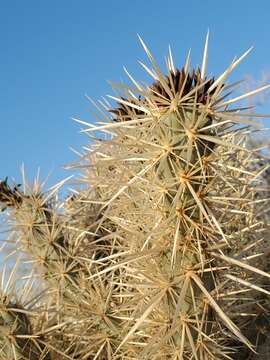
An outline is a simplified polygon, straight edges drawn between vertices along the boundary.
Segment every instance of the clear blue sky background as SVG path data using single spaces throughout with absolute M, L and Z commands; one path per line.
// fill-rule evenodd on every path
M 61 0 L 20 0 L 6 1 L 0 0 L 0 120 L 1 126 L 0 155 L 0 179 L 7 175 L 20 180 L 19 167 L 24 161 L 27 174 L 32 180 L 40 165 L 43 176 L 52 171 L 49 185 L 71 174 L 61 167 L 77 158 L 69 149 L 70 145 L 79 150 L 82 145 L 88 142 L 87 138 L 79 134 L 80 126 L 72 121 L 70 117 L 79 117 L 89 122 L 95 121 L 90 112 L 91 106 L 84 97 L 85 92 L 96 100 L 111 92 L 107 80 L 117 81 L 126 79 L 123 70 L 123 64 L 137 78 L 143 80 L 147 79 L 137 60 L 147 60 L 137 38 L 137 32 L 142 36 L 161 65 L 170 43 L 172 47 L 176 64 L 181 66 L 189 48 L 192 48 L 192 59 L 195 66 L 200 64 L 206 30 L 210 28 L 209 71 L 213 74 L 218 74 L 226 67 L 235 55 L 239 55 L 251 45 L 255 46 L 253 51 L 236 72 L 234 79 L 250 75 L 257 79 L 261 78 L 262 72 L 269 73 L 270 67 L 269 45 L 270 27 L 269 23 L 270 1 L 235 0 L 219 1 L 171 0 L 167 2 L 158 0 L 131 1 Z

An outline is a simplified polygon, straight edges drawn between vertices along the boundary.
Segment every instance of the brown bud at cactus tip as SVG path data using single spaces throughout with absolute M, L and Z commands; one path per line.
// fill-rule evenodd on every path
M 13 189 L 8 185 L 8 177 L 6 177 L 4 181 L 0 181 L 0 207 L 1 211 L 3 211 L 8 207 L 17 207 L 21 204 L 22 200 L 22 194 L 19 189 L 20 185 L 20 184 L 14 186 Z

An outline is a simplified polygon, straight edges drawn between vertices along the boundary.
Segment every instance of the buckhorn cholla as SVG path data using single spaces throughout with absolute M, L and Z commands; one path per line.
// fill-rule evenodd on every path
M 99 109 L 98 124 L 94 125 L 78 120 L 95 141 L 82 155 L 78 165 L 82 170 L 81 186 L 60 206 L 54 199 L 58 186 L 46 194 L 38 190 L 21 191 L 19 187 L 10 188 L 6 180 L 1 183 L 0 199 L 3 209 L 8 207 L 17 246 L 37 264 L 40 283 L 48 284 L 47 292 L 29 302 L 18 300 L 10 283 L 3 289 L 1 311 L 1 343 L 0 358 L 29 359 L 153 359 L 157 360 L 172 359 L 246 359 L 266 337 L 259 325 L 268 314 L 268 288 L 270 275 L 265 260 L 269 246 L 267 236 L 267 185 L 264 174 L 268 167 L 267 162 L 260 149 L 253 149 L 250 144 L 256 115 L 233 104 L 270 87 L 266 86 L 236 97 L 231 97 L 231 93 L 240 83 L 226 85 L 228 76 L 250 50 L 237 59 L 216 79 L 206 77 L 208 42 L 207 36 L 201 69 L 190 71 L 190 56 L 181 70 L 175 68 L 170 50 L 167 60 L 167 74 L 163 75 L 144 42 L 140 39 L 151 63 L 151 68 L 143 66 L 153 79 L 153 84 L 148 87 L 138 82 L 126 71 L 132 85 L 123 87 L 124 93 L 119 98 L 111 97 L 119 103 L 115 109 L 105 100 L 95 107 Z M 22 290 L 29 296 L 31 286 L 28 281 L 28 290 Z

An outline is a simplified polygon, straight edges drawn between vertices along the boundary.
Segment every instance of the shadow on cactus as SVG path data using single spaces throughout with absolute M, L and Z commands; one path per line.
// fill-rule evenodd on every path
M 270 328 L 267 320 L 269 312 L 269 267 L 267 261 L 270 248 L 268 242 L 269 214 L 268 179 L 269 160 L 262 151 L 251 145 L 258 127 L 255 118 L 264 117 L 242 106 L 241 101 L 267 89 L 269 85 L 235 97 L 231 95 L 240 83 L 228 84 L 226 80 L 235 67 L 248 55 L 250 49 L 237 59 L 217 78 L 206 78 L 208 43 L 207 35 L 201 68 L 190 71 L 189 55 L 182 69 L 175 68 L 170 50 L 166 61 L 167 73 L 163 74 L 144 42 L 140 39 L 151 65 L 141 64 L 152 78 L 152 85 L 146 86 L 137 81 L 126 71 L 132 84 L 122 87 L 119 97 L 109 97 L 117 103 L 112 105 L 105 99 L 97 104 L 91 101 L 99 112 L 97 126 L 77 119 L 84 127 L 83 131 L 94 140 L 75 166 L 81 169 L 80 186 L 61 205 L 56 199 L 50 202 L 60 185 L 47 194 L 39 193 L 26 194 L 17 187 L 11 188 L 5 179 L 0 185 L 0 200 L 3 208 L 7 209 L 13 221 L 11 227 L 21 248 L 33 261 L 41 266 L 35 273 L 41 284 L 50 285 L 47 294 L 39 299 L 47 315 L 39 312 L 43 322 L 42 329 L 37 327 L 38 321 L 31 324 L 31 334 L 41 336 L 51 359 L 104 359 L 177 360 L 256 359 L 256 350 L 264 349 Z

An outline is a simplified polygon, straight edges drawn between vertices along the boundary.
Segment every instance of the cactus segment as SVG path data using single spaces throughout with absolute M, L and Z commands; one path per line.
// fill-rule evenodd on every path
M 83 158 L 84 176 L 93 184 L 105 218 L 114 223 L 119 237 L 119 246 L 130 252 L 137 261 L 120 262 L 118 276 L 108 263 L 97 275 L 106 278 L 111 274 L 116 284 L 122 284 L 122 296 L 123 308 L 129 309 L 126 315 L 119 309 L 118 317 L 125 318 L 120 342 L 115 352 L 125 354 L 128 348 L 139 359 L 155 358 L 204 359 L 231 358 L 231 343 L 238 347 L 242 343 L 253 351 L 253 345 L 246 335 L 248 320 L 252 321 L 250 306 L 256 288 L 260 292 L 265 292 L 261 278 L 269 278 L 269 274 L 253 265 L 262 248 L 258 247 L 249 260 L 246 248 L 254 248 L 257 239 L 252 229 L 253 225 L 261 235 L 266 230 L 260 217 L 261 205 L 257 206 L 254 196 L 264 196 L 265 190 L 259 190 L 261 179 L 255 175 L 261 171 L 256 167 L 261 155 L 247 146 L 253 129 L 245 127 L 247 114 L 240 108 L 228 108 L 228 106 L 267 87 L 228 100 L 233 87 L 224 83 L 232 70 L 249 51 L 237 60 L 216 80 L 206 78 L 205 54 L 202 70 L 189 70 L 187 64 L 180 70 L 173 67 L 171 54 L 167 60 L 168 74 L 164 76 L 144 43 L 143 44 L 153 68 L 143 66 L 154 79 L 153 86 L 144 87 L 130 75 L 133 87 L 125 88 L 125 96 L 111 98 L 119 104 L 114 110 L 103 104 L 114 115 L 110 124 L 105 121 L 98 126 L 90 126 L 83 131 L 90 134 L 94 131 L 110 132 L 111 139 L 94 145 L 91 152 Z M 234 306 L 247 318 L 236 317 L 231 303 L 230 292 L 235 294 Z M 151 257 L 139 258 L 144 251 L 150 251 Z M 241 297 L 243 286 L 250 296 Z

